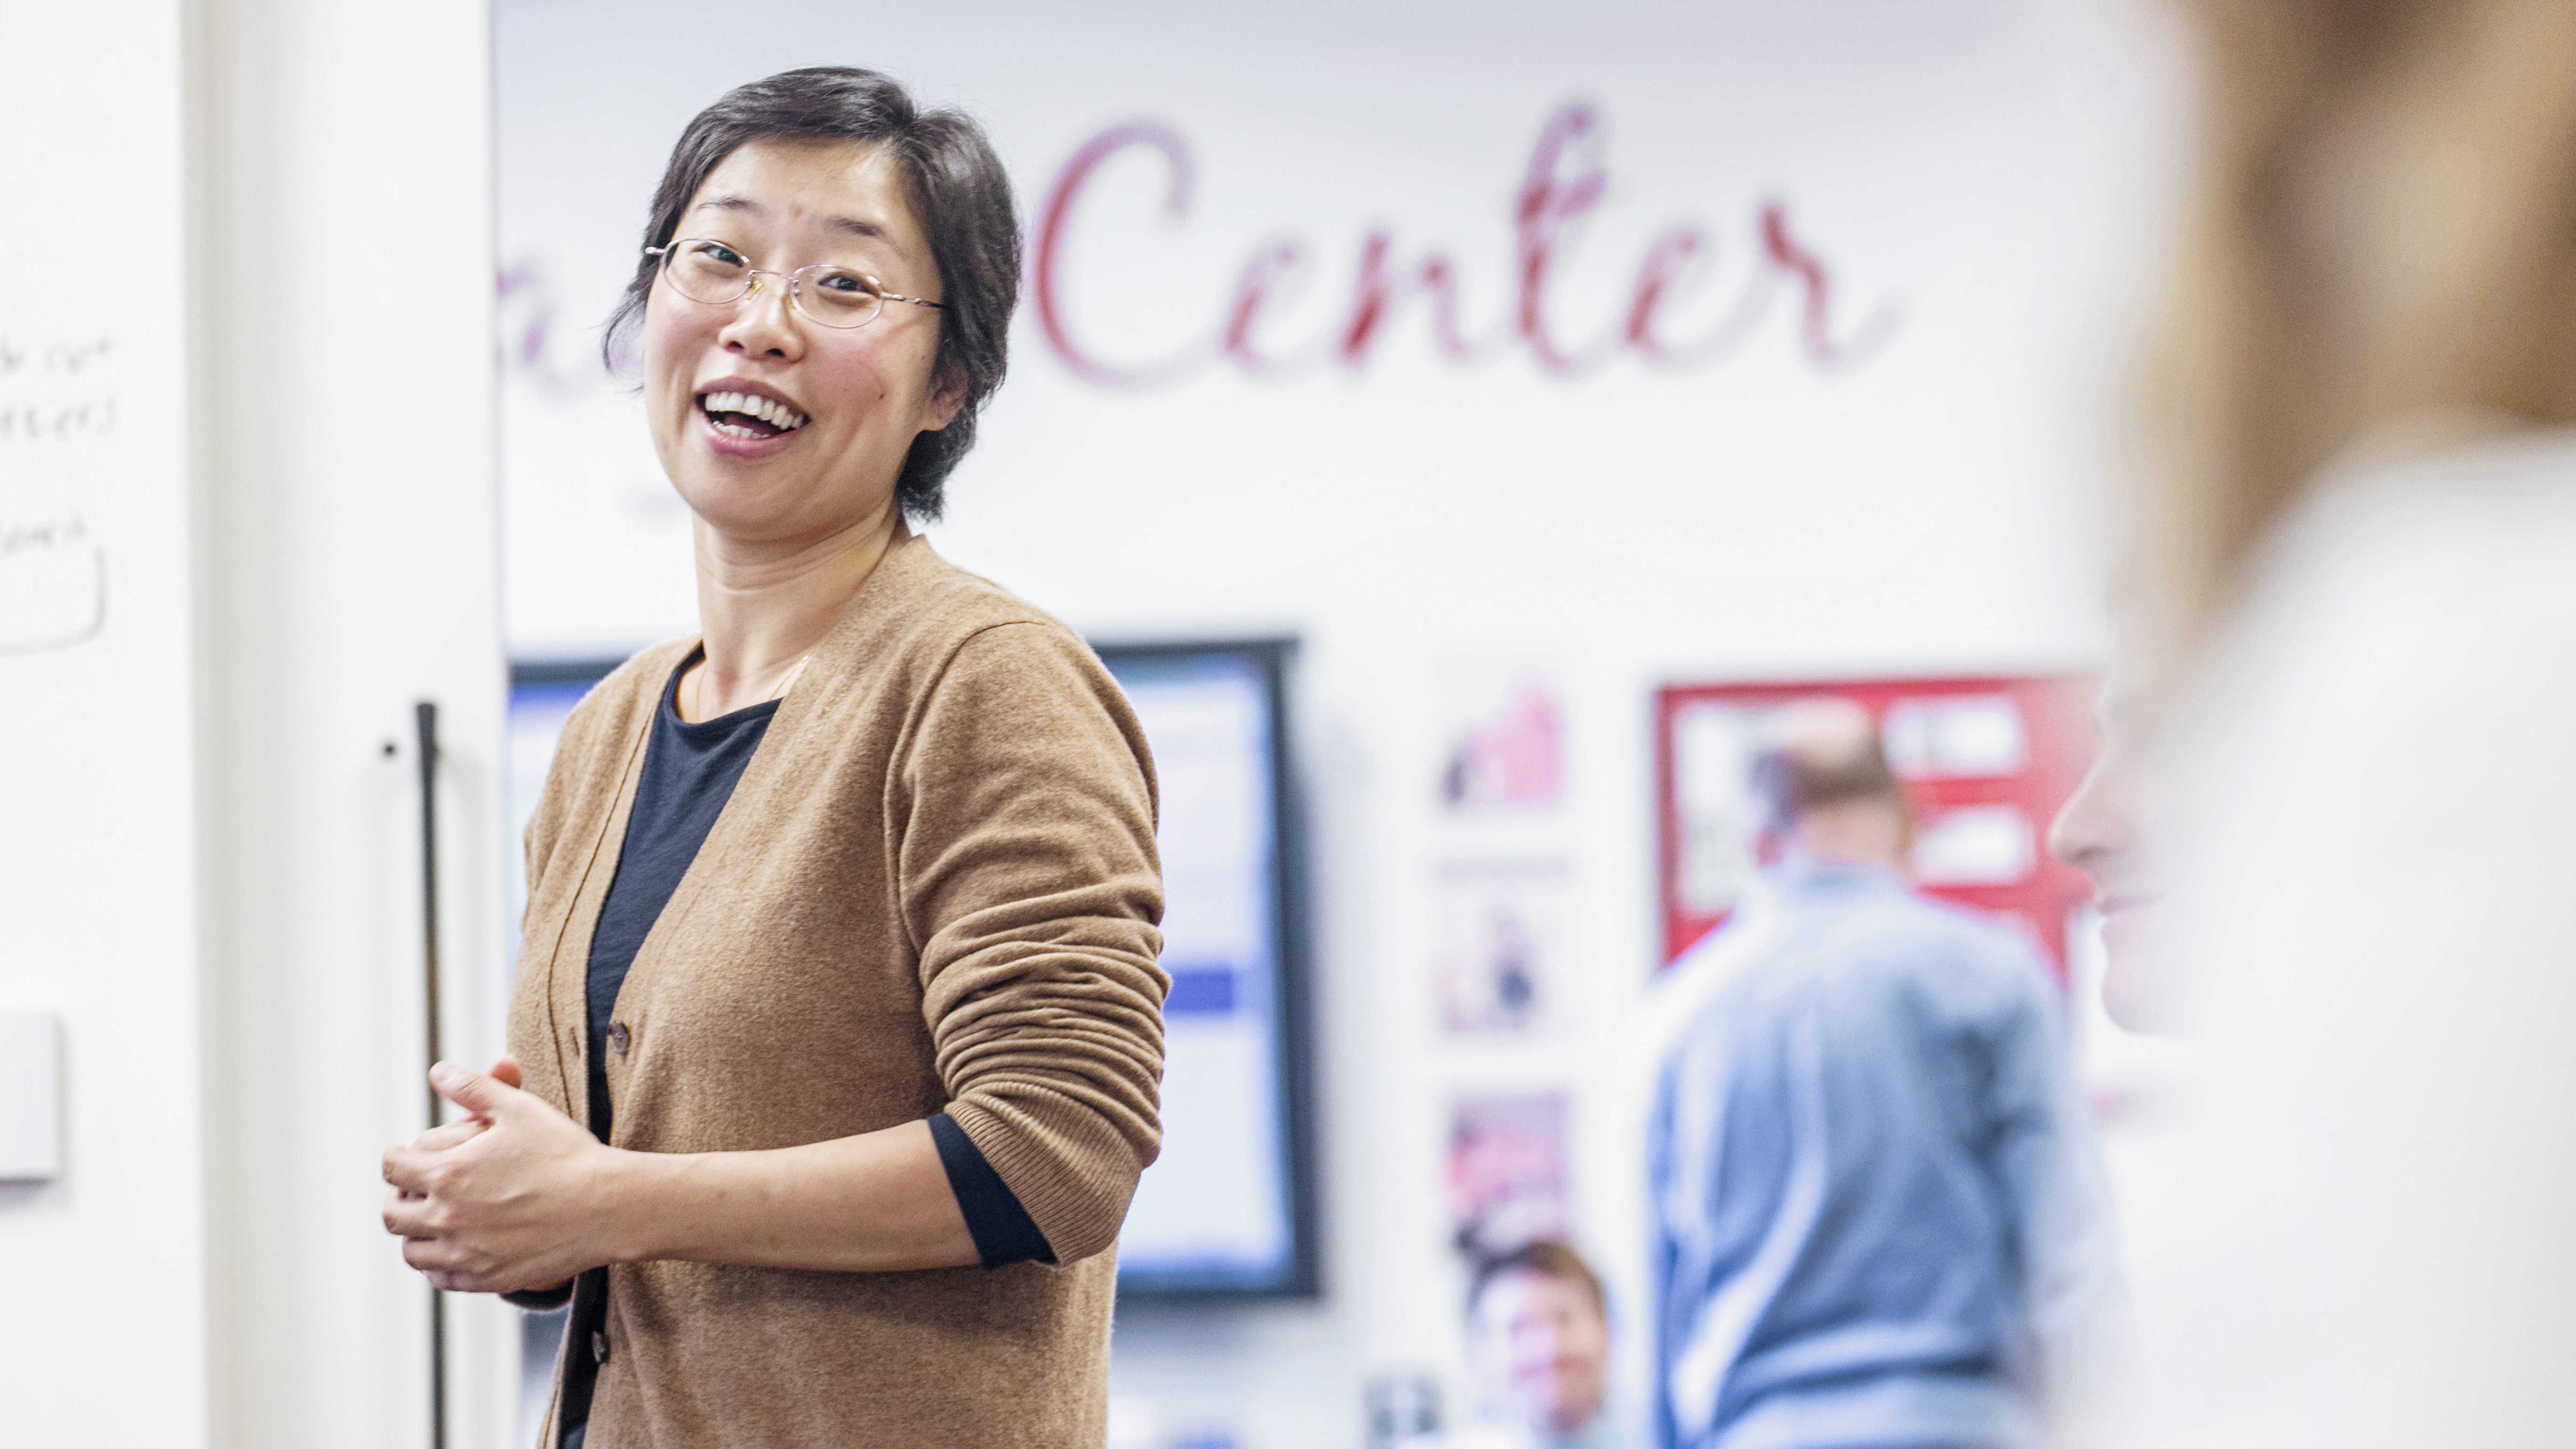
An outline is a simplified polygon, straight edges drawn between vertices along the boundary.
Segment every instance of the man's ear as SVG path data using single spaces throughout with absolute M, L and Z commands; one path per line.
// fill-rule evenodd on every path
M 937 374 L 929 401 L 929 419 L 923 431 L 940 431 L 950 424 L 964 405 L 969 385 L 968 379 L 962 367 L 948 366 Z

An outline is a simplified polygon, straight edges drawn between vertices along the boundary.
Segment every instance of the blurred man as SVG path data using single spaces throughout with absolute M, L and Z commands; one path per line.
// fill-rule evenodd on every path
M 1657 1443 L 1665 1449 L 1999 1449 L 2031 1443 L 2104 1338 L 2116 1293 L 2105 1201 L 2061 1034 L 2059 997 L 2037 956 L 2016 932 L 1921 898 L 1903 880 L 1912 816 L 1867 714 L 1846 702 L 1816 700 L 1782 710 L 1752 780 L 1778 853 L 1753 907 L 1693 953 L 1723 972 L 1662 1064 L 1649 1131 Z
M 1451 1449 L 1608 1449 L 1618 1443 L 1605 1408 L 1611 1342 L 1601 1281 L 1577 1252 L 1561 1242 L 1540 1240 L 1485 1262 L 1474 1277 L 1468 1304 L 1474 1354 L 1505 1417 L 1452 1436 Z

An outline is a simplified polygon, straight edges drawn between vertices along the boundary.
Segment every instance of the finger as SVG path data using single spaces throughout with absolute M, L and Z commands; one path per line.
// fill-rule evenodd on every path
M 491 1077 L 469 1071 L 450 1062 L 440 1062 L 430 1069 L 430 1081 L 441 1096 L 471 1114 L 490 1122 L 518 1093 L 516 1089 Z
M 479 1118 L 467 1117 L 427 1130 L 410 1144 L 410 1151 L 423 1153 L 444 1151 L 457 1146 L 490 1129 L 491 1124 Z
M 434 1240 L 435 1234 L 430 1225 L 431 1205 L 427 1199 L 405 1196 L 398 1192 L 388 1196 L 381 1214 L 387 1233 L 413 1241 Z M 406 1247 L 407 1261 L 410 1249 Z
M 491 1266 L 449 1243 L 434 1241 L 406 1242 L 404 1250 L 406 1262 L 424 1275 L 431 1285 L 443 1291 L 468 1292 L 491 1292 L 503 1286 Z
M 428 1196 L 431 1190 L 429 1178 L 443 1154 L 406 1147 L 395 1147 L 385 1150 L 383 1161 L 383 1175 L 386 1182 L 401 1191 L 416 1196 Z
M 489 1073 L 492 1078 L 513 1089 L 523 1088 L 523 1071 L 520 1063 L 514 1056 L 504 1055 L 496 1060 Z

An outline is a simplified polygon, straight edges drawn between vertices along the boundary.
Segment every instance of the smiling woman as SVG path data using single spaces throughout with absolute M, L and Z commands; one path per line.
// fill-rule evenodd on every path
M 1114 1240 L 1139 1174 L 1157 1153 L 1162 994 L 1152 762 L 1127 701 L 1085 645 L 1058 622 L 938 558 L 906 520 L 935 517 L 980 405 L 1002 378 L 1019 239 L 1005 174 L 973 121 L 918 109 L 895 83 L 868 71 L 811 68 L 738 88 L 694 120 L 672 154 L 608 348 L 640 352 L 649 427 L 664 469 L 693 514 L 702 633 L 646 649 L 601 684 L 569 718 L 527 841 L 530 902 L 506 1057 L 485 1076 L 442 1063 L 432 1080 L 467 1116 L 385 1156 L 386 1225 L 436 1287 L 574 1307 L 543 1443 L 553 1446 L 1102 1442 Z

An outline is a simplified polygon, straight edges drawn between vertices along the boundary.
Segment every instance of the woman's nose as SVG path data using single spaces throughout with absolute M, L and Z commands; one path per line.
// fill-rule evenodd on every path
M 2103 763 L 2096 763 L 2050 825 L 2047 842 L 2051 856 L 2065 864 L 2086 872 L 2117 851 L 2126 834 L 2115 799 L 2117 793 Z
M 748 293 L 735 304 L 735 318 L 722 330 L 721 339 L 729 349 L 754 355 L 791 356 L 801 346 L 801 336 L 788 314 L 790 289 L 784 281 L 757 274 Z

